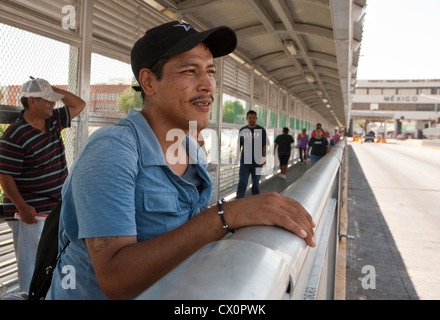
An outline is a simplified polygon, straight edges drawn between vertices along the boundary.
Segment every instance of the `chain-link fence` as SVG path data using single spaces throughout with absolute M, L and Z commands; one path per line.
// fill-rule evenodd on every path
M 1 104 L 14 106 L 21 106 L 21 85 L 31 77 L 46 79 L 53 85 L 72 92 L 76 95 L 77 81 L 76 71 L 78 66 L 78 48 L 20 29 L 3 24 L 0 24 L 0 50 L 1 54 L 0 59 L 0 100 Z M 64 131 L 63 136 L 65 143 L 68 162 L 71 163 L 75 156 L 73 149 L 75 138 L 75 126 Z M 59 101 L 55 107 L 61 107 L 63 102 Z
M 4 24 L 0 24 L 0 105 L 21 106 L 21 85 L 32 77 L 46 79 L 53 85 L 78 95 L 78 48 L 43 36 Z M 135 93 L 131 90 L 132 76 L 130 65 L 98 54 L 92 54 L 92 60 L 90 94 L 89 102 L 86 107 L 89 115 L 89 134 L 104 125 L 110 125 L 125 115 L 128 110 L 131 101 L 123 98 Z M 66 148 L 66 156 L 69 167 L 73 162 L 76 155 L 75 147 L 77 135 L 77 127 L 78 119 L 73 119 L 72 127 L 63 131 L 63 138 Z M 0 132 L 2 135 L 8 124 L 1 124 Z M 55 107 L 61 107 L 63 102 L 59 101 Z

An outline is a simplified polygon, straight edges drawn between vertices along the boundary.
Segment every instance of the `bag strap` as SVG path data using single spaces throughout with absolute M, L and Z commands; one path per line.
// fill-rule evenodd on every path
M 49 274 L 52 275 L 56 266 L 58 262 L 61 257 L 62 254 L 67 248 L 70 243 L 70 241 L 69 239 L 63 248 L 58 255 L 53 265 L 54 266 L 48 266 L 46 269 L 46 274 L 49 275 Z

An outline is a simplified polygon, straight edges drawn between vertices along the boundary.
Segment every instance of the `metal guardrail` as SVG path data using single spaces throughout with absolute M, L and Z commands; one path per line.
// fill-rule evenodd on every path
M 23 108 L 18 106 L 4 105 L 0 105 L 0 123 L 10 123 L 16 119 L 17 119 L 20 114 L 21 110 L 23 110 Z
M 282 193 L 300 202 L 312 216 L 317 225 L 315 232 L 318 243 L 316 248 L 308 248 L 303 241 L 289 232 L 277 227 L 256 226 L 240 229 L 236 233 L 217 242 L 207 245 L 138 297 L 138 299 L 211 299 L 215 300 L 226 299 L 238 300 L 243 299 L 257 300 L 282 299 L 332 299 L 334 294 L 335 262 L 339 229 L 339 207 L 342 191 L 344 153 L 346 142 L 342 139 L 326 157 L 321 160 L 286 190 Z M 0 223 L 0 295 L 15 290 L 18 286 L 16 264 L 11 232 L 6 223 Z
M 17 267 L 12 236 L 12 232 L 8 226 L 6 222 L 0 222 L 0 299 L 3 294 L 10 293 L 18 289 Z
M 136 298 L 140 300 L 152 299 L 157 300 L 204 300 L 208 299 L 217 300 L 330 299 L 334 299 L 337 248 L 339 233 L 339 220 L 346 141 L 342 140 L 322 159 L 282 193 L 300 202 L 312 216 L 317 225 L 315 233 L 318 242 L 315 248 L 308 247 L 303 240 L 282 228 L 267 226 L 258 226 L 243 228 L 219 241 L 208 244 L 193 255 Z
M 436 139 L 428 140 L 426 139 L 422 141 L 422 146 L 425 147 L 440 148 L 440 139 Z M 440 127 L 439 130 L 440 132 Z M 440 137 L 440 134 L 439 135 Z
M 12 236 L 12 232 L 6 222 L 0 217 L 0 297 L 4 294 L 11 292 L 17 289 L 18 287 L 17 268 Z M 4 105 L 0 105 L 0 124 L 8 124 L 17 119 L 20 113 L 23 108 L 18 106 Z M 3 133 L 0 129 L 0 135 Z M 0 195 L 2 195 L 1 190 L 0 191 Z

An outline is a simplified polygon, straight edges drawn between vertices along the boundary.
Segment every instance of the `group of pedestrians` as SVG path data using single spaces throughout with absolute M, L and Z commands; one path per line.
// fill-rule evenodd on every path
M 246 118 L 248 124 L 240 129 L 239 134 L 240 160 L 239 177 L 239 181 L 236 194 L 236 198 L 244 198 L 249 179 L 251 175 L 251 191 L 252 195 L 259 194 L 259 185 L 262 167 L 266 162 L 266 151 L 269 144 L 265 128 L 257 124 L 257 113 L 251 109 L 247 114 Z M 299 154 L 301 164 L 314 165 L 330 151 L 330 147 L 340 141 L 340 135 L 336 128 L 331 137 L 329 133 L 324 131 L 320 123 L 317 123 L 316 129 L 311 132 L 310 139 L 305 128 L 297 137 L 297 146 Z M 289 128 L 283 127 L 283 133 L 275 137 L 273 154 L 278 157 L 280 168 L 279 178 L 283 179 L 287 179 L 286 172 L 291 153 L 295 140 L 289 133 Z

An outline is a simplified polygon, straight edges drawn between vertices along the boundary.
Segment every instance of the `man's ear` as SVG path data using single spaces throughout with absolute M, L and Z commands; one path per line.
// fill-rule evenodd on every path
M 36 100 L 36 98 L 34 97 L 28 97 L 28 104 L 29 106 L 34 104 Z
M 151 96 L 154 95 L 155 91 L 155 85 L 157 80 L 155 75 L 154 74 L 150 69 L 145 68 L 140 70 L 139 75 L 139 84 L 142 88 L 144 92 L 147 96 Z

